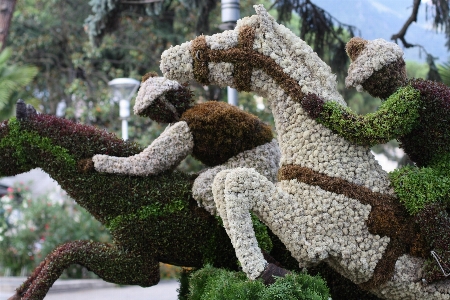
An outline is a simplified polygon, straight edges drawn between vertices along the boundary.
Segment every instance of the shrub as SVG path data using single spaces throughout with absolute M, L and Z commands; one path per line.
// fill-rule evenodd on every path
M 242 272 L 235 272 L 214 268 L 209 265 L 191 274 L 188 298 L 190 300 L 214 300 L 243 299 L 254 300 L 258 299 L 263 300 L 314 300 L 329 299 L 330 295 L 328 288 L 323 280 L 318 276 L 313 277 L 304 273 L 293 273 L 288 275 L 284 278 L 278 278 L 275 283 L 269 286 L 265 286 L 261 280 L 252 281 L 247 279 L 246 275 Z

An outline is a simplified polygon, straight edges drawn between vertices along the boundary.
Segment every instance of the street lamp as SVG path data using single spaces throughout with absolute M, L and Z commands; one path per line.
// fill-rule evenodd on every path
M 240 4 L 239 0 L 221 0 L 221 10 L 222 24 L 219 25 L 219 28 L 223 30 L 231 30 L 235 28 L 237 20 L 240 18 Z M 227 88 L 228 102 L 230 104 L 236 106 L 238 105 L 238 91 L 228 86 Z
M 108 82 L 112 95 L 112 100 L 115 102 L 119 102 L 120 113 L 119 114 L 122 121 L 122 139 L 127 141 L 128 137 L 128 119 L 130 115 L 130 101 L 133 96 L 140 85 L 140 81 L 130 78 L 118 78 Z

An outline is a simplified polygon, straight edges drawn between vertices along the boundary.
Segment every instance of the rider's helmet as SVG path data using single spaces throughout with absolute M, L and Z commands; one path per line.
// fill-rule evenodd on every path
M 169 80 L 163 77 L 159 77 L 155 72 L 150 72 L 143 76 L 142 81 L 136 100 L 134 107 L 134 112 L 136 115 L 148 117 L 157 122 L 164 123 L 171 123 L 179 121 L 182 114 L 193 105 L 193 95 L 186 85 L 182 85 L 176 81 Z
M 394 93 L 399 87 L 404 86 L 407 81 L 405 63 L 403 59 L 403 51 L 397 44 L 380 39 L 369 41 L 358 37 L 354 37 L 346 44 L 346 51 L 352 61 L 349 67 L 348 74 L 345 81 L 347 88 L 354 87 L 359 91 L 366 91 L 375 97 L 379 97 L 384 100 Z

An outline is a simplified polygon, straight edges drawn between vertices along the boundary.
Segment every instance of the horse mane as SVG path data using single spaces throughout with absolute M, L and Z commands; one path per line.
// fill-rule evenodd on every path
M 307 43 L 282 24 L 277 23 L 275 19 L 269 14 L 262 4 L 254 5 L 257 14 L 250 17 L 239 20 L 236 27 L 238 31 L 242 29 L 246 26 L 255 26 L 256 30 L 260 33 L 251 44 L 262 45 L 264 44 L 269 47 L 260 47 L 259 52 L 272 59 L 283 69 L 283 72 L 295 81 L 300 86 L 303 93 L 308 94 L 312 93 L 317 95 L 327 102 L 330 101 L 336 102 L 344 106 L 348 106 L 337 89 L 337 80 L 336 75 L 332 72 L 331 67 L 322 60 Z M 289 60 L 289 64 L 285 63 Z
M 54 145 L 67 149 L 72 156 L 76 159 L 90 158 L 96 154 L 105 154 L 113 156 L 128 156 L 136 154 L 142 151 L 141 147 L 134 142 L 124 141 L 114 134 L 90 125 L 85 125 L 51 115 L 41 114 L 30 116 L 24 120 L 20 121 L 21 129 L 36 133 L 41 137 L 45 137 L 50 139 Z M 2 133 L 2 129 L 0 127 L 0 137 Z

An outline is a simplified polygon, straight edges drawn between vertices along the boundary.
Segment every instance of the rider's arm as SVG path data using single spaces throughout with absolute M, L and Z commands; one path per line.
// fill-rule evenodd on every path
M 420 92 L 409 86 L 400 89 L 386 100 L 379 108 L 376 112 L 363 115 L 358 115 L 350 109 L 331 101 L 323 104 L 323 108 L 318 117 L 317 121 L 348 140 L 354 143 L 361 145 L 372 146 L 377 144 L 384 143 L 409 133 L 414 127 L 419 118 L 419 111 L 421 106 L 420 97 Z
M 157 174 L 173 168 L 179 164 L 187 155 L 191 153 L 194 145 L 193 141 L 193 137 L 186 122 L 180 121 L 169 127 L 145 149 L 141 153 L 128 157 L 117 157 L 105 155 L 94 155 L 93 160 L 95 169 L 99 172 L 113 173 L 143 176 Z

